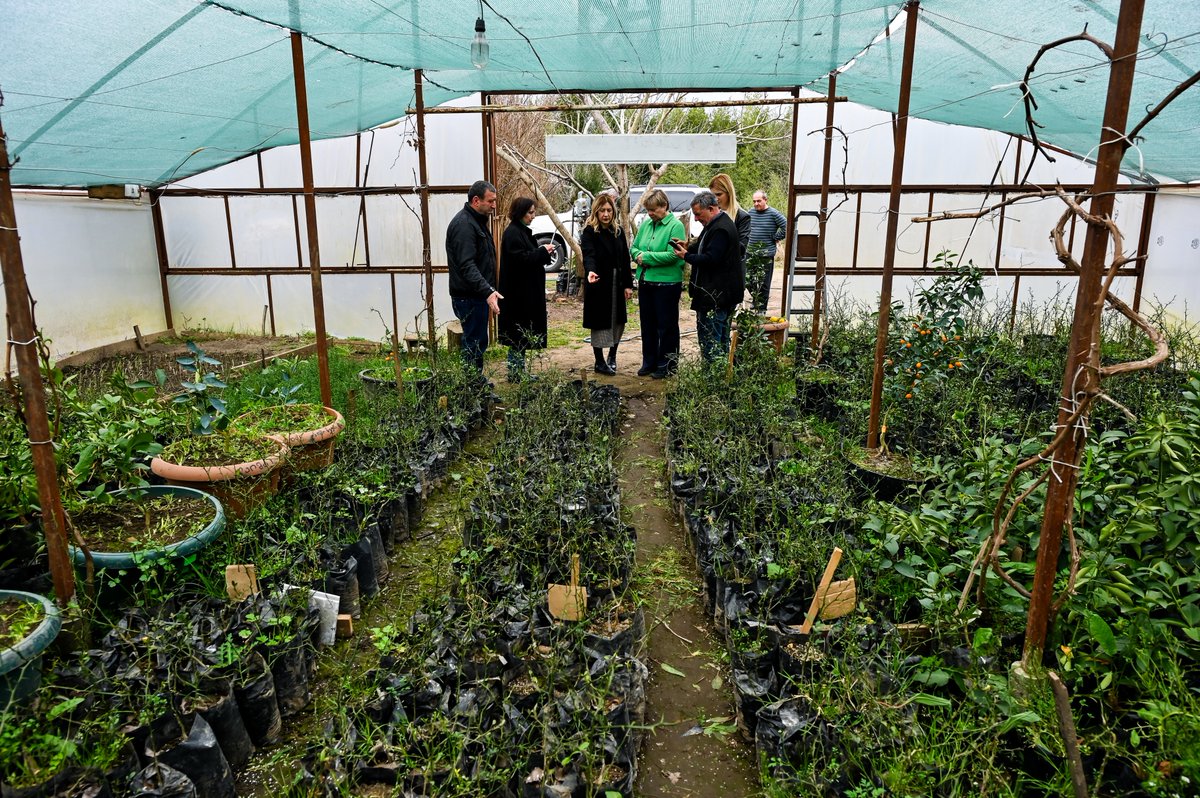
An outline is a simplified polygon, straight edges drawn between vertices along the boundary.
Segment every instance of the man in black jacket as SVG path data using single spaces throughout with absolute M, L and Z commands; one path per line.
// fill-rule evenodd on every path
M 497 199 L 496 187 L 481 179 L 472 184 L 468 192 L 466 205 L 451 220 L 446 231 L 446 248 L 449 272 L 449 290 L 455 315 L 462 324 L 464 357 L 482 373 L 483 359 L 488 343 L 489 312 L 499 314 L 499 300 L 504 298 L 492 285 L 496 269 L 496 254 L 494 242 L 488 223 L 488 217 L 495 212 Z
M 744 287 L 738 231 L 733 220 L 720 209 L 716 196 L 710 191 L 701 191 L 694 197 L 691 205 L 694 218 L 704 226 L 701 235 L 690 246 L 679 240 L 672 241 L 672 249 L 692 267 L 688 290 L 697 318 L 697 332 L 702 358 L 705 362 L 712 362 L 727 356 L 730 344 L 730 330 L 733 311 L 742 299 Z

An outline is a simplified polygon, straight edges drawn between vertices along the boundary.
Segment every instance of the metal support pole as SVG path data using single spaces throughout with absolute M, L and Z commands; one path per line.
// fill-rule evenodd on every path
M 1139 313 L 1142 296 L 1146 262 L 1157 194 L 1157 190 L 1145 195 L 1139 234 L 1136 267 L 1136 276 L 1132 307 L 1134 313 Z M 1137 329 L 1131 325 L 1131 331 Z
M 8 157 L 6 136 L 0 123 L 0 267 L 2 271 L 6 300 L 9 342 L 15 350 L 27 430 L 36 480 L 51 575 L 57 600 L 63 607 L 75 594 L 73 567 L 67 551 L 66 525 L 57 478 L 56 463 L 47 414 L 45 390 L 41 376 L 37 345 L 37 332 L 34 328 L 32 307 L 23 264 L 11 185 L 11 165 Z
M 425 113 L 423 98 L 423 70 L 417 69 L 414 74 L 417 137 L 418 175 L 420 187 L 422 249 L 422 261 L 425 271 L 425 299 L 430 356 L 436 352 L 436 340 L 433 291 L 434 291 L 430 228 L 428 176 L 426 154 Z
M 311 147 L 306 91 L 302 37 L 294 30 L 290 35 L 299 135 L 299 147 L 301 162 L 311 281 L 321 397 L 323 405 L 332 406 L 332 400 L 328 356 L 328 343 L 326 335 L 320 255 L 319 251 Z
M 891 298 L 904 163 L 909 105 L 911 90 L 919 2 L 913 0 L 906 5 L 906 19 L 902 69 L 894 138 L 894 153 L 886 234 L 880 303 L 869 414 L 867 449 L 877 449 L 880 444 L 880 417 L 882 402 L 883 364 L 886 351 L 890 320 Z
M 792 106 L 791 145 L 789 161 L 787 209 L 786 214 L 786 233 L 784 253 L 784 265 L 783 288 L 781 294 L 780 315 L 785 317 L 789 310 L 791 289 L 788 283 L 788 276 L 793 267 L 796 231 L 795 221 L 796 207 L 795 173 L 796 150 L 798 142 L 798 114 L 796 106 Z M 792 92 L 793 96 L 798 96 L 799 87 L 793 87 Z
M 1077 422 L 1050 464 L 1051 474 L 1048 485 L 1028 615 L 1022 662 L 1027 672 L 1041 665 L 1064 528 L 1072 517 L 1078 476 L 1078 465 L 1085 441 L 1083 424 Z M 1145 0 L 1122 0 L 1118 21 L 1091 202 L 1089 213 L 1100 218 L 1111 218 L 1120 163 L 1125 152 L 1124 138 Z M 1099 354 L 1097 345 L 1103 300 L 1101 293 L 1109 235 L 1106 226 L 1089 223 L 1086 233 L 1069 347 L 1057 423 L 1066 424 L 1078 400 L 1098 387 Z
M 818 245 L 812 309 L 813 313 L 811 347 L 815 351 L 819 346 L 821 318 L 826 280 L 826 231 L 828 219 L 828 205 L 832 142 L 837 72 L 830 74 L 828 83 L 824 148 L 823 153 L 822 176 L 818 222 Z

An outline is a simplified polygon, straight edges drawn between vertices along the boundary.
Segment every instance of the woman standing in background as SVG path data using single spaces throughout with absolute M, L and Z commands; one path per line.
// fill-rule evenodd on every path
M 547 315 L 545 291 L 545 267 L 552 261 L 553 244 L 538 245 L 529 227 L 534 217 L 534 200 L 527 197 L 518 197 L 511 203 L 508 214 L 510 223 L 503 234 L 501 245 L 499 291 L 501 295 L 498 328 L 500 342 L 508 346 L 508 381 L 513 382 L 526 374 L 526 351 L 545 348 L 547 337 Z
M 633 282 L 629 249 L 623 228 L 618 222 L 613 196 L 602 192 L 595 199 L 580 238 L 586 280 L 583 305 L 583 326 L 591 331 L 591 341 L 595 358 L 594 371 L 599 374 L 612 375 L 616 374 L 616 354 L 627 321 L 626 302 L 632 295 Z M 609 350 L 606 358 L 603 350 L 606 346 Z

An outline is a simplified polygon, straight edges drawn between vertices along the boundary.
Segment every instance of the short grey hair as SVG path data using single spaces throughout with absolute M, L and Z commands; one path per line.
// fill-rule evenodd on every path
M 708 209 L 715 208 L 719 208 L 719 204 L 714 192 L 707 190 L 702 190 L 695 195 L 690 203 L 693 208 L 698 206 Z
M 756 199 L 760 194 L 765 202 L 768 200 L 767 194 L 764 190 L 760 189 L 755 191 L 754 191 L 752 195 L 752 199 Z

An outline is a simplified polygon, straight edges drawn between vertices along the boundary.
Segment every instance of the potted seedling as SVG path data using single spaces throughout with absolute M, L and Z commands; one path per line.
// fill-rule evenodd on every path
M 263 436 L 235 429 L 227 429 L 226 404 L 217 393 L 226 386 L 209 367 L 221 364 L 207 355 L 193 342 L 188 341 L 191 357 L 178 358 L 176 362 L 192 371 L 192 379 L 182 383 L 184 392 L 175 398 L 175 403 L 190 405 L 194 415 L 193 436 L 169 444 L 151 463 L 152 472 L 170 484 L 201 489 L 216 495 L 232 518 L 241 518 L 278 489 L 280 468 L 289 450 L 286 444 L 276 436 Z

